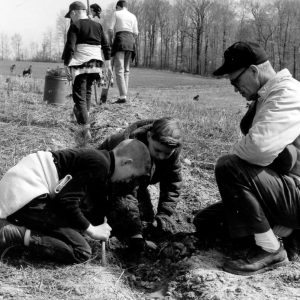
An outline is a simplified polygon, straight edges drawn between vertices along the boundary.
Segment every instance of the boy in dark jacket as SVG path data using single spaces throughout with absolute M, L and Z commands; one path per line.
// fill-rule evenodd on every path
M 135 195 L 138 201 L 139 209 L 136 216 L 137 224 L 140 219 L 150 226 L 156 233 L 166 233 L 172 229 L 172 218 L 170 218 L 174 212 L 178 201 L 182 184 L 181 170 L 181 166 L 179 157 L 181 149 L 181 134 L 178 121 L 165 117 L 157 120 L 145 120 L 134 123 L 122 132 L 114 134 L 105 139 L 103 143 L 97 148 L 110 150 L 126 138 L 131 138 L 136 139 L 142 142 L 148 147 L 152 161 L 152 167 L 150 181 L 146 184 L 140 186 Z M 155 215 L 147 187 L 147 185 L 160 183 L 160 192 L 157 210 Z M 133 195 L 131 198 L 134 201 Z
M 112 192 L 119 195 L 127 194 L 138 185 L 144 176 L 149 176 L 151 167 L 150 154 L 144 144 L 136 140 L 126 139 L 111 151 L 100 151 L 92 149 L 69 149 L 51 152 L 47 151 L 40 151 L 25 157 L 5 174 L 0 182 L 0 247 L 17 244 L 28 246 L 47 256 L 64 263 L 73 263 L 85 261 L 91 257 L 91 248 L 84 238 L 84 234 L 96 240 L 107 240 L 110 234 L 110 211 L 113 207 L 110 196 Z M 120 214 L 124 221 L 130 224 L 131 220 L 126 220 L 123 215 L 129 215 L 124 211 L 119 210 Z M 108 223 L 104 223 L 104 216 L 108 217 Z M 132 230 L 129 234 L 136 234 Z

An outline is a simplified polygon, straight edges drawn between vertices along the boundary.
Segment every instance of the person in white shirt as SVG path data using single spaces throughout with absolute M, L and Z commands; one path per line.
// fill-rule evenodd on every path
M 114 103 L 125 103 L 127 99 L 129 78 L 130 60 L 133 60 L 135 56 L 135 41 L 138 34 L 138 28 L 137 19 L 135 15 L 131 13 L 127 10 L 127 2 L 123 0 L 117 2 L 116 6 L 116 10 L 113 15 L 110 24 L 108 34 L 109 32 L 109 37 L 112 44 L 112 55 L 114 58 L 114 65 L 116 77 L 116 81 L 119 92 L 119 99 Z
M 288 236 L 296 229 L 300 229 L 300 192 L 299 187 L 300 179 L 300 123 L 300 82 L 294 79 L 288 70 L 284 69 L 276 73 L 268 59 L 265 51 L 256 42 L 236 42 L 225 51 L 223 65 L 214 72 L 215 76 L 227 74 L 229 79 L 235 90 L 241 94 L 247 101 L 251 101 L 248 111 L 242 120 L 240 125 L 243 136 L 233 147 L 232 153 L 219 158 L 216 164 L 215 171 L 216 180 L 222 201 L 202 211 L 196 216 L 194 223 L 199 234 L 203 233 L 205 229 L 210 230 L 207 221 L 209 215 L 212 229 L 215 225 L 212 221 L 213 211 L 217 212 L 216 219 L 221 219 L 220 208 L 224 211 L 226 227 L 231 238 L 253 237 L 254 245 L 254 251 L 250 251 L 246 259 L 229 260 L 223 265 L 223 269 L 228 272 L 241 275 L 252 275 L 272 269 L 288 262 L 287 253 L 279 237 L 284 238 Z

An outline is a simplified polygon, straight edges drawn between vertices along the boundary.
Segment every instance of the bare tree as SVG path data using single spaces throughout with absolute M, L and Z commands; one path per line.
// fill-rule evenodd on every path
M 22 40 L 22 36 L 19 34 L 17 33 L 13 35 L 11 39 L 13 49 L 14 49 L 16 57 L 16 60 L 20 60 L 21 58 L 21 50 Z
M 171 6 L 169 2 L 164 0 L 158 0 L 157 3 L 157 15 L 158 23 L 160 34 L 160 68 L 162 68 L 166 64 L 166 60 L 168 51 L 168 46 L 164 47 L 164 45 L 168 44 L 170 40 L 170 35 L 171 31 L 169 26 L 171 22 L 170 15 L 171 17 Z M 165 56 L 163 52 L 163 51 L 166 50 Z
M 207 11 L 212 3 L 211 0 L 188 0 L 187 3 L 189 8 L 189 12 L 191 23 L 192 30 L 194 30 L 196 35 L 195 39 L 196 45 L 196 72 L 197 74 L 201 74 L 201 57 L 202 51 L 203 37 L 205 21 Z
M 131 12 L 137 17 L 139 32 L 141 32 L 141 27 L 143 15 L 143 5 L 142 1 L 138 0 L 133 0 L 129 2 L 128 8 L 130 12 Z M 139 34 L 137 38 L 136 47 L 136 53 L 135 62 L 135 66 L 138 66 L 140 61 L 140 52 L 141 38 L 141 34 Z
M 145 20 L 145 35 L 148 41 L 148 45 L 146 47 L 146 43 L 145 46 L 146 66 L 154 66 L 155 56 L 155 50 L 158 31 L 158 12 L 157 8 L 159 0 L 145 0 L 143 4 L 143 17 Z
M 266 51 L 267 49 L 268 43 L 272 38 L 274 34 L 276 27 L 276 25 L 273 18 L 276 13 L 274 6 L 269 3 L 263 4 L 263 3 L 256 0 L 250 3 L 251 9 L 252 14 L 254 18 L 254 21 L 257 37 L 258 42 L 263 46 Z
M 276 41 L 278 54 L 279 68 L 281 69 L 287 65 L 288 56 L 289 54 L 288 47 L 290 42 L 291 36 L 291 30 L 293 11 L 293 5 L 292 1 L 286 0 L 285 1 L 281 0 L 276 0 L 274 4 L 277 11 Z
M 7 59 L 9 55 L 9 39 L 7 35 L 3 33 L 2 32 L 0 37 L 1 39 L 1 60 Z
M 173 11 L 173 26 L 175 26 L 176 51 L 175 58 L 175 70 L 181 69 L 187 71 L 189 66 L 185 65 L 187 62 L 188 52 L 186 55 L 185 50 L 185 42 L 188 36 L 188 26 L 187 7 L 184 0 L 176 0 Z
M 67 39 L 67 32 L 69 27 L 70 21 L 64 17 L 65 15 L 65 11 L 61 10 L 57 17 L 56 23 L 56 27 L 57 35 L 59 38 L 59 42 L 60 40 L 59 48 L 61 49 L 61 53 L 62 51 Z

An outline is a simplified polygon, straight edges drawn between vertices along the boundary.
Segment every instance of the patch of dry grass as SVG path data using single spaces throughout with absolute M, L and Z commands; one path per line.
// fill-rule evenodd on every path
M 122 275 L 124 271 L 116 266 L 101 267 L 99 259 L 91 260 L 85 263 L 68 266 L 61 266 L 50 263 L 46 261 L 31 261 L 27 258 L 21 257 L 17 260 L 13 258 L 0 262 L 0 279 L 1 281 L 0 294 L 4 299 L 86 299 L 117 300 L 130 300 L 135 299 L 138 293 L 133 291 L 124 285 Z M 18 255 L 17 251 L 14 255 Z
M 147 118 L 157 118 L 163 116 L 173 116 L 181 121 L 184 139 L 184 145 L 182 154 L 184 185 L 181 200 L 178 204 L 178 211 L 191 215 L 192 211 L 218 200 L 218 194 L 213 175 L 213 166 L 216 159 L 222 154 L 226 153 L 231 145 L 238 137 L 238 122 L 245 108 L 243 101 L 235 96 L 228 84 L 223 80 L 206 79 L 195 76 L 185 76 L 167 72 L 145 71 L 144 85 L 138 69 L 132 80 L 133 86 L 130 92 L 131 104 L 122 105 L 113 105 L 109 103 L 105 106 L 95 107 L 92 116 L 92 125 L 93 145 L 97 144 L 108 135 L 136 120 Z M 0 264 L 0 298 L 29 299 L 146 299 L 143 295 L 123 284 L 123 270 L 114 264 L 107 268 L 101 268 L 98 256 L 87 263 L 68 267 L 34 261 L 26 254 L 19 258 L 19 251 L 15 256 L 10 251 Z M 61 106 L 51 106 L 43 103 L 42 86 L 31 90 L 21 84 L 16 84 L 8 94 L 5 77 L 0 80 L 0 128 L 2 132 L 0 150 L 0 174 L 2 174 L 22 157 L 37 150 L 53 150 L 76 146 L 74 139 L 75 126 L 68 122 L 72 104 L 71 99 Z M 117 91 L 114 87 L 110 92 L 110 99 L 117 98 Z M 186 158 L 191 161 L 191 166 L 184 163 Z M 199 95 L 199 101 L 192 100 L 195 95 Z M 134 82 L 135 75 L 140 78 Z M 98 255 L 99 251 L 95 249 L 94 253 Z M 160 88 L 154 88 L 159 83 Z
M 71 104 L 71 101 L 67 101 L 64 105 L 58 106 L 47 105 L 43 100 L 43 95 L 38 91 L 44 87 L 42 81 L 36 93 L 29 90 L 21 84 L 16 86 L 8 95 L 7 88 L 0 79 L 0 120 L 1 138 L 0 153 L 1 157 L 0 172 L 2 174 L 10 167 L 14 165 L 19 159 L 28 154 L 40 150 L 54 150 L 64 148 L 74 145 L 74 137 L 73 139 L 74 126 L 68 122 Z M 35 79 L 26 78 L 29 85 L 34 83 Z

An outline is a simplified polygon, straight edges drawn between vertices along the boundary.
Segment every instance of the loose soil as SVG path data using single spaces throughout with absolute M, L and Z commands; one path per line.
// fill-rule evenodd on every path
M 204 245 L 199 244 L 196 237 L 192 234 L 195 230 L 191 222 L 194 212 L 200 208 L 218 200 L 218 196 L 213 176 L 213 165 L 199 165 L 196 161 L 192 161 L 183 153 L 182 158 L 184 185 L 180 202 L 178 204 L 176 217 L 179 234 L 159 243 L 156 253 L 148 253 L 133 265 L 125 261 L 121 261 L 122 267 L 126 270 L 124 275 L 129 285 L 144 293 L 138 299 L 205 299 L 209 300 L 240 299 L 300 299 L 300 262 L 292 262 L 287 265 L 260 275 L 250 276 L 241 276 L 229 274 L 221 270 L 224 260 L 231 258 L 235 255 L 228 244 L 218 243 L 213 248 L 205 249 Z M 102 113 L 95 113 L 93 127 L 96 144 L 102 137 L 121 129 L 134 120 L 147 118 L 154 113 L 148 103 L 135 98 L 130 103 L 122 105 L 110 104 L 97 109 Z M 151 187 L 151 192 L 158 194 L 158 187 Z
M 222 270 L 222 262 L 237 255 L 229 243 L 218 242 L 211 247 L 201 244 L 194 235 L 195 229 L 192 224 L 193 215 L 195 211 L 219 200 L 219 195 L 214 179 L 214 162 L 209 147 L 205 152 L 202 148 L 194 149 L 194 144 L 187 142 L 184 146 L 181 158 L 184 185 L 175 217 L 179 233 L 157 243 L 158 249 L 146 252 L 141 258 L 129 261 L 123 254 L 123 246 L 112 237 L 108 251 L 109 266 L 101 268 L 100 248 L 98 243 L 91 242 L 95 255 L 91 261 L 85 264 L 69 267 L 40 262 L 26 253 L 21 255 L 13 249 L 1 255 L 0 288 L 0 299 L 155 299 L 208 299 L 212 300 L 241 299 L 300 299 L 300 263 L 297 259 L 284 266 L 263 274 L 245 277 L 229 274 Z M 1 90 L 0 126 L 2 131 L 1 160 L 1 175 L 23 156 L 34 150 L 59 149 L 81 145 L 76 125 L 70 121 L 71 101 L 60 107 L 53 107 L 42 102 L 41 95 L 30 96 L 27 94 L 11 91 L 9 95 L 5 90 Z M 176 98 L 182 91 L 188 95 L 187 101 L 192 101 L 191 95 L 199 94 L 198 88 L 191 83 L 185 86 L 167 89 L 159 88 L 146 89 L 137 86 L 132 89 L 129 102 L 124 104 L 113 104 L 117 96 L 115 88 L 111 90 L 108 103 L 104 105 L 93 105 L 91 115 L 92 142 L 85 146 L 94 148 L 108 135 L 123 129 L 133 122 L 141 119 L 161 117 L 165 113 L 154 105 L 157 97 Z M 159 186 L 151 186 L 150 191 L 153 196 L 158 196 Z M 228 151 L 230 145 L 223 145 L 220 153 Z M 194 139 L 203 138 L 195 135 Z M 168 99 L 165 107 L 169 105 Z M 205 92 L 209 93 L 208 87 Z

